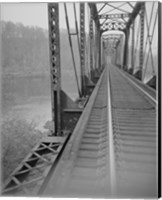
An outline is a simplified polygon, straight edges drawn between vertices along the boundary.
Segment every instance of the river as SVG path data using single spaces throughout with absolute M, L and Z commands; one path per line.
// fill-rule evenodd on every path
M 2 116 L 3 116 L 2 120 L 4 120 L 8 118 L 19 118 L 27 120 L 28 122 L 32 122 L 36 123 L 36 127 L 40 130 L 44 130 L 44 124 L 49 120 L 51 120 L 51 105 L 50 76 L 46 76 L 42 77 L 10 77 L 4 78 L 3 76 L 2 83 L 2 89 L 1 96 L 2 100 L 1 102 L 2 112 Z M 73 81 L 67 81 L 64 77 L 68 78 L 64 73 L 63 78 L 63 88 L 71 97 L 74 101 L 77 97 L 77 94 L 75 85 L 75 80 L 70 78 L 68 79 Z
M 44 126 L 47 121 L 51 120 L 51 95 L 50 76 L 45 75 L 41 77 L 2 77 L 1 86 L 2 86 L 1 97 L 2 101 L 1 102 L 2 121 L 8 118 L 19 118 L 27 120 L 29 122 L 33 122 L 37 124 L 37 129 L 41 130 L 45 130 L 43 126 Z M 62 83 L 62 88 L 74 101 L 78 96 L 76 82 L 74 73 L 72 69 L 69 70 L 64 67 L 61 77 Z M 148 74 L 150 77 L 149 73 Z

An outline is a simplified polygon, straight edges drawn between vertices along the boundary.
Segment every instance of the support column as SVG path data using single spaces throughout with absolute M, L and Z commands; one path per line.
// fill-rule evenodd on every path
M 97 24 L 97 66 L 98 72 L 100 69 L 100 27 L 98 22 Z
M 132 28 L 132 45 L 131 58 L 131 75 L 133 73 L 134 69 L 134 35 L 135 37 L 134 30 L 134 23 L 133 21 Z
M 86 89 L 85 82 L 85 9 L 84 5 L 85 7 L 84 3 L 80 3 L 80 58 L 81 74 L 81 88 L 82 96 L 86 95 L 85 94 L 85 87 Z
M 128 65 L 127 60 L 128 62 L 128 48 L 129 34 L 129 28 L 127 28 L 125 32 L 125 42 L 124 55 L 123 69 L 126 70 L 127 70 L 128 66 L 126 65 Z
M 101 65 L 101 55 L 102 49 L 101 51 L 102 47 L 101 36 L 101 32 L 99 30 L 99 48 L 98 46 L 99 50 L 99 58 L 98 65 L 99 63 L 99 67 L 100 71 L 102 66 Z
M 139 57 L 140 55 L 139 68 L 139 73 L 140 71 L 139 75 L 139 79 L 142 80 L 142 76 L 143 64 L 143 59 L 144 55 L 143 51 L 144 43 L 144 21 L 145 7 L 145 3 L 143 3 L 141 7 L 141 12 L 140 16 L 141 22 L 141 28 L 140 43 L 140 53 Z
M 50 64 L 51 80 L 51 84 L 52 112 L 52 119 L 54 126 L 54 131 L 53 135 L 56 136 L 60 135 L 61 131 L 61 85 L 61 79 L 60 60 L 60 43 L 59 24 L 59 10 L 58 3 L 49 3 L 48 6 L 48 12 L 49 32 L 49 42 Z
M 93 17 L 91 12 L 90 21 L 89 27 L 90 26 L 89 28 L 90 32 L 90 64 L 91 76 L 92 81 L 93 79 L 93 47 L 94 49 L 93 44 Z
M 95 70 L 99 71 L 98 70 L 98 24 L 96 20 L 95 22 Z

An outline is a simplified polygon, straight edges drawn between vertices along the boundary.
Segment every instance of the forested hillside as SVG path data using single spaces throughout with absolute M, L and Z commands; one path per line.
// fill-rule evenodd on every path
M 43 73 L 49 70 L 49 58 L 48 54 L 49 50 L 48 47 L 48 43 L 47 32 L 40 28 L 36 27 L 26 27 L 21 24 L 14 24 L 11 22 L 2 22 L 2 65 L 3 75 L 8 75 L 12 74 L 17 75 L 26 75 L 32 73 Z
M 3 76 L 20 76 L 43 75 L 48 74 L 49 70 L 49 52 L 48 35 L 48 31 L 38 27 L 27 27 L 19 23 L 15 24 L 11 22 L 1 22 L 2 32 L 2 68 Z M 68 70 L 73 70 L 72 61 L 69 44 L 67 33 L 67 31 L 62 28 L 60 34 L 61 48 L 61 65 L 62 69 Z M 79 64 L 79 58 L 77 54 L 77 43 L 75 37 L 73 44 L 77 65 Z

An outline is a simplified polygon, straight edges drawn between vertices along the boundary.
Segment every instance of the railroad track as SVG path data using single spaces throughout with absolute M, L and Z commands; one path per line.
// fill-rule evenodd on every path
M 46 183 L 40 183 L 45 185 L 39 189 L 37 195 L 42 196 L 79 197 L 96 197 L 100 198 L 119 197 L 155 197 L 157 194 L 156 187 L 157 189 L 157 162 L 156 157 L 157 153 L 156 106 L 156 100 L 151 97 L 144 92 L 122 72 L 113 65 L 107 64 L 108 68 L 104 70 L 71 136 L 67 143 L 63 152 L 51 174 L 47 173 Z M 21 188 L 24 189 L 23 184 L 21 184 Z M 29 187 L 27 193 L 30 194 Z M 19 174 L 24 172 L 19 171 Z
M 92 196 L 97 197 L 104 196 L 106 197 L 110 192 L 111 188 L 110 184 L 110 180 L 109 145 L 108 122 L 107 108 L 107 77 L 106 73 L 103 73 L 94 91 L 87 107 L 88 110 L 83 114 L 80 120 L 81 124 L 74 130 L 74 134 L 76 134 L 76 137 L 72 138 L 65 150 L 63 157 L 57 167 L 54 173 L 54 177 L 50 182 L 43 195 L 70 196 L 76 197 L 80 196 L 85 197 Z M 73 146 L 70 145 L 72 141 Z M 84 128 L 84 130 L 79 130 Z M 86 115 L 89 113 L 89 116 Z M 84 118 L 87 117 L 87 119 Z
M 94 96 L 90 99 L 91 107 L 88 104 L 86 121 L 84 113 L 74 132 L 74 136 L 65 150 L 66 151 L 55 171 L 48 186 L 45 190 L 43 195 L 55 196 L 89 197 L 98 197 L 100 198 L 116 196 L 136 197 L 140 196 L 147 197 L 155 197 L 157 193 L 156 189 L 157 187 L 157 170 L 156 157 L 157 153 L 156 148 L 157 141 L 156 132 L 156 100 L 154 100 L 137 86 L 118 69 L 109 63 L 109 69 L 104 71 L 94 91 L 97 95 L 91 95 Z
M 143 93 L 141 89 L 135 84 L 127 78 L 125 76 L 122 72 L 111 66 L 110 69 L 110 82 L 111 86 L 112 106 L 114 145 L 115 152 L 116 174 L 118 194 L 123 195 L 131 196 L 156 197 L 157 193 L 157 151 L 156 108 L 156 100 L 151 97 L 148 93 Z

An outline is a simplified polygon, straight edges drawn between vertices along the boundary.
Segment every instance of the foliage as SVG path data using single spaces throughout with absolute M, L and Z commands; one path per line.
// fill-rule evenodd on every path
M 48 71 L 49 71 L 49 62 L 48 49 L 49 51 L 48 44 L 47 31 L 44 30 L 38 27 L 28 27 L 24 26 L 21 24 L 15 24 L 11 22 L 1 22 L 2 24 L 2 67 L 3 73 L 8 74 L 15 74 L 34 73 L 42 73 Z
M 49 65 L 49 46 L 48 31 L 38 27 L 33 27 L 25 26 L 19 23 L 6 22 L 2 21 L 1 23 L 2 31 L 2 69 L 3 75 L 15 75 L 20 76 L 36 74 L 34 75 L 49 73 L 50 68 Z M 69 45 L 67 30 L 61 28 L 60 35 L 61 65 L 62 69 L 68 72 L 73 69 L 72 58 Z M 79 71 L 79 63 L 80 65 L 79 56 L 79 52 L 78 48 L 77 39 L 73 37 L 73 45 L 75 57 L 75 61 Z
M 5 120 L 2 124 L 1 129 L 2 155 L 2 180 L 4 181 L 9 175 L 18 165 L 30 151 L 34 146 L 40 139 L 42 135 L 39 131 L 34 128 L 36 128 L 36 124 L 32 122 L 30 123 L 22 119 L 12 118 L 11 119 Z

